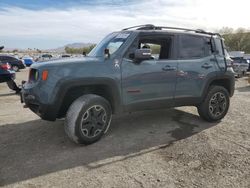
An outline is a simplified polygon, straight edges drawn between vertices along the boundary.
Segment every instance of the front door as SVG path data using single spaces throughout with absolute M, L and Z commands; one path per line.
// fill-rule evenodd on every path
M 173 106 L 173 101 L 175 89 L 176 80 L 177 64 L 177 60 L 171 60 L 173 47 L 173 36 L 161 35 L 157 36 L 155 35 L 145 35 L 139 36 L 132 45 L 123 59 L 122 64 L 122 88 L 123 102 L 126 111 L 142 110 Z M 152 51 L 152 56 L 150 59 L 137 62 L 133 59 L 133 53 L 136 48 L 150 48 Z

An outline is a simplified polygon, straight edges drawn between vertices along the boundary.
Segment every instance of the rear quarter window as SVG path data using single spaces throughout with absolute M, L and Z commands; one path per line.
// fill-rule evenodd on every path
M 5 56 L 0 56 L 0 61 L 4 62 L 6 60 Z
M 222 42 L 220 38 L 214 38 L 215 46 L 218 53 L 219 54 L 217 55 L 224 56 L 222 45 Z
M 12 57 L 5 57 L 5 61 L 8 62 L 12 62 L 17 61 L 17 59 Z

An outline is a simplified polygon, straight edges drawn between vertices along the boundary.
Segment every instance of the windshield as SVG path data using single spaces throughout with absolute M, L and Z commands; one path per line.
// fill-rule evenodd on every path
M 109 51 L 110 55 L 111 55 L 117 51 L 124 43 L 127 39 L 129 37 L 130 33 L 112 33 L 107 36 L 94 48 L 91 51 L 88 55 L 88 56 L 92 56 L 99 57 L 104 56 L 104 51 L 105 49 L 109 49 Z

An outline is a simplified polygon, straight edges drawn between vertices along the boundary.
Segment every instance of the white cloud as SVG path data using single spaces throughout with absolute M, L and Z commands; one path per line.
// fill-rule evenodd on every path
M 75 42 L 79 41 L 88 42 L 97 42 L 108 33 L 115 30 L 119 30 L 125 27 L 141 24 L 150 23 L 157 25 L 172 26 L 177 26 L 195 28 L 201 28 L 211 30 L 225 26 L 236 28 L 241 27 L 249 28 L 249 14 L 250 2 L 246 0 L 229 1 L 223 0 L 212 0 L 208 1 L 204 0 L 185 0 L 178 2 L 171 0 L 149 0 L 136 4 L 131 4 L 127 6 L 113 7 L 115 6 L 99 7 L 77 7 L 66 10 L 49 9 L 41 10 L 30 10 L 13 7 L 6 8 L 6 10 L 0 12 L 0 38 L 8 37 L 9 38 L 13 37 L 13 40 L 17 38 L 27 38 L 27 43 L 29 43 L 29 39 L 45 39 L 50 41 L 48 46 L 55 46 L 54 40 L 70 41 Z M 32 42 L 31 47 L 40 47 Z

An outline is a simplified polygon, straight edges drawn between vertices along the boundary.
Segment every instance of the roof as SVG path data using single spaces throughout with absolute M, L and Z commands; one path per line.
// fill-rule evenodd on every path
M 13 58 L 18 59 L 18 58 L 12 55 L 6 54 L 0 54 L 0 57 L 9 57 Z
M 215 35 L 220 36 L 220 34 L 218 33 L 214 33 L 205 31 L 201 29 L 192 29 L 176 27 L 169 27 L 161 26 L 157 26 L 150 24 L 145 24 L 147 25 L 142 25 L 134 26 L 123 29 L 121 30 L 124 31 L 132 30 L 140 32 L 141 31 L 167 31 L 173 33 L 177 33 L 175 32 L 182 33 L 191 33 L 195 34 L 210 35 Z
M 0 54 L 0 56 L 1 56 L 14 57 L 13 55 L 5 54 Z

